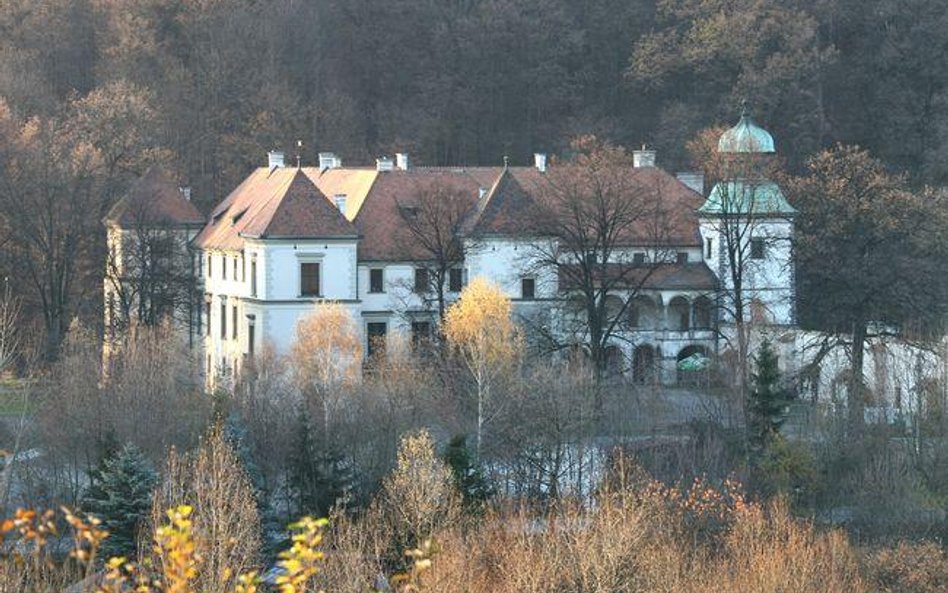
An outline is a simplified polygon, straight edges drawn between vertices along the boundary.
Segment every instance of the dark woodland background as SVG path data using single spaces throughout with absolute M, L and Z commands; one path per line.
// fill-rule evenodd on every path
M 205 211 L 229 192 L 274 147 L 295 155 L 297 138 L 303 141 L 303 162 L 314 162 L 317 151 L 334 151 L 348 164 L 369 164 L 378 155 L 407 151 L 417 165 L 497 165 L 508 154 L 512 164 L 527 164 L 533 151 L 562 152 L 571 138 L 586 133 L 629 148 L 646 143 L 659 150 L 659 164 L 670 171 L 690 168 L 685 144 L 702 129 L 735 121 L 744 97 L 752 104 L 755 117 L 773 133 L 790 172 L 800 172 L 807 157 L 838 142 L 860 145 L 915 187 L 943 184 L 948 176 L 948 7 L 941 0 L 182 0 L 4 0 L 0 5 L 0 157 L 3 174 L 0 202 L 6 228 L 0 268 L 25 299 L 25 309 L 56 343 L 76 312 L 91 321 L 99 320 L 102 265 L 101 218 L 131 180 L 157 161 L 175 173 Z

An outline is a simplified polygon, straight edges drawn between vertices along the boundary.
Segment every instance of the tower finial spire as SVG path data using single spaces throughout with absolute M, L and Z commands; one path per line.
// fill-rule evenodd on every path
M 750 115 L 750 111 L 748 99 L 742 97 L 741 102 L 741 118 L 747 117 Z
M 503 158 L 504 168 L 505 170 L 508 168 L 509 162 L 509 157 L 506 155 L 504 155 Z

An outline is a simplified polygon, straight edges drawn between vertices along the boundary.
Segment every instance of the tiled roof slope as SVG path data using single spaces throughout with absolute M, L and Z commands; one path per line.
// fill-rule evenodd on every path
M 210 220 L 195 239 L 195 246 L 205 249 L 237 250 L 242 248 L 244 236 L 268 237 L 321 238 L 358 235 L 356 229 L 348 222 L 328 199 L 328 195 L 345 194 L 357 204 L 361 204 L 375 177 L 375 170 L 339 170 L 321 171 L 317 168 L 259 168 L 252 173 L 212 212 Z
M 504 169 L 485 196 L 479 202 L 477 210 L 466 225 L 466 233 L 476 236 L 507 236 L 526 235 L 542 231 L 538 223 L 537 203 L 523 184 L 532 169 L 516 173 L 511 169 Z M 530 186 L 536 194 L 537 179 L 529 179 Z
M 360 260 L 375 261 L 412 261 L 430 257 L 416 242 L 398 207 L 412 207 L 421 192 L 436 185 L 469 197 L 471 210 L 476 206 L 480 189 L 489 187 L 501 172 L 501 168 L 421 168 L 380 172 L 354 221 L 361 234 L 358 256 Z
M 356 229 L 319 189 L 305 173 L 300 170 L 296 170 L 287 188 L 278 201 L 274 200 L 275 208 L 264 225 L 260 216 L 242 232 L 246 236 L 255 236 L 263 238 L 333 238 L 358 236 Z
M 491 189 L 478 205 L 478 212 L 465 226 L 472 235 L 514 236 L 532 232 L 543 233 L 543 219 L 556 213 L 557 208 L 548 176 L 556 173 L 541 173 L 534 168 L 512 168 L 503 171 Z M 652 167 L 628 168 L 626 178 L 619 180 L 631 191 L 641 191 L 657 198 L 656 203 L 660 205 L 662 220 L 660 236 L 655 233 L 655 216 L 645 212 L 640 220 L 630 225 L 619 239 L 620 244 L 636 245 L 655 244 L 682 246 L 701 246 L 696 211 L 704 198 L 661 169 Z
M 134 182 L 127 193 L 111 208 L 105 218 L 106 223 L 115 224 L 123 228 L 130 228 L 141 225 L 172 225 L 195 226 L 204 224 L 205 218 L 193 204 L 183 196 L 176 183 L 160 168 L 156 166 L 150 168 L 145 174 Z
M 358 259 L 368 261 L 413 261 L 427 257 L 412 235 L 398 207 L 410 206 L 426 188 L 436 184 L 470 198 L 470 214 L 462 228 L 465 233 L 484 236 L 512 236 L 542 232 L 538 207 L 549 200 L 549 175 L 531 167 L 416 168 L 381 172 L 370 169 L 321 169 L 304 167 L 293 193 L 288 191 L 296 176 L 297 168 L 257 169 L 212 212 L 211 219 L 194 242 L 200 248 L 241 249 L 244 236 L 321 236 L 360 235 Z M 628 185 L 659 195 L 665 217 L 660 244 L 679 246 L 701 246 L 696 211 L 704 198 L 659 168 L 629 168 Z M 625 244 L 643 244 L 654 240 L 649 228 L 655 219 L 644 215 L 641 225 L 632 227 L 621 242 Z M 329 199 L 341 193 L 347 196 L 347 213 L 355 229 L 346 228 L 339 220 Z M 297 195 L 305 189 L 309 192 L 321 191 L 323 201 L 308 201 Z M 306 204 L 319 205 L 318 211 L 310 212 Z M 323 205 L 328 204 L 334 212 L 331 218 Z M 311 186 L 304 185 L 302 177 L 311 181 Z M 288 194 L 292 199 L 283 206 Z M 480 189 L 486 194 L 479 198 Z M 269 227 L 274 220 L 279 224 Z

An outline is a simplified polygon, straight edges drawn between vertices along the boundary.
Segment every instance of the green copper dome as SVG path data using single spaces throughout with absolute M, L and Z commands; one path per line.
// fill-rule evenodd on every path
M 764 129 L 755 124 L 745 105 L 739 122 L 734 127 L 726 131 L 719 139 L 718 151 L 722 153 L 775 153 L 774 138 Z

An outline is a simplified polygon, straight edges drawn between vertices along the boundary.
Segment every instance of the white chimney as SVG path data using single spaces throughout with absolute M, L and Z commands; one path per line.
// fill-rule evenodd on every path
M 280 151 L 269 151 L 268 154 L 268 168 L 272 170 L 272 169 L 277 168 L 281 168 L 285 166 L 284 152 Z
M 704 195 L 704 177 L 703 173 L 694 171 L 676 172 L 676 178 L 683 184 L 699 194 Z
M 188 201 L 191 201 L 191 187 L 179 187 L 179 190 L 184 198 Z
M 321 170 L 341 168 L 342 164 L 341 159 L 331 152 L 318 152 L 319 166 Z
M 535 166 L 540 173 L 545 173 L 547 168 L 547 153 L 534 153 Z
M 386 171 L 392 171 L 394 168 L 394 163 L 391 158 L 386 156 L 387 157 L 381 157 L 376 159 L 376 165 L 377 171 L 381 172 Z
M 406 153 L 396 153 L 396 165 L 399 170 L 407 171 L 410 165 L 409 160 L 409 155 Z
M 636 168 L 642 168 L 655 167 L 656 155 L 656 151 L 646 149 L 644 145 L 643 145 L 642 149 L 633 151 L 633 166 Z

